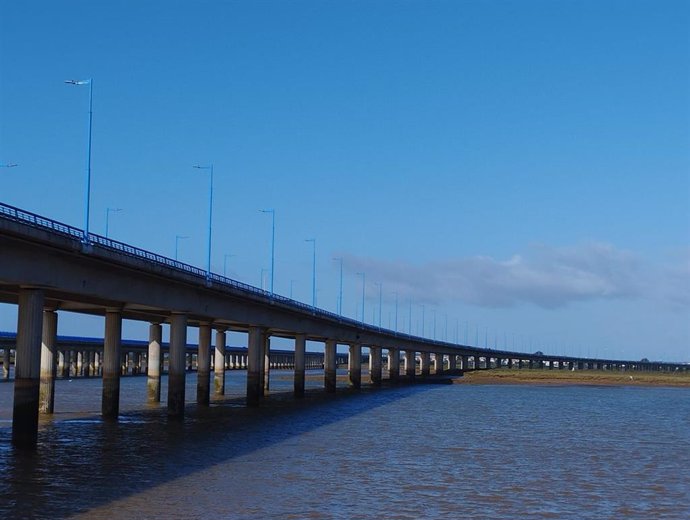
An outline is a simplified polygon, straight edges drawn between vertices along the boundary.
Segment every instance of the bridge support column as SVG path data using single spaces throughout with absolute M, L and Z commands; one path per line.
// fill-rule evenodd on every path
M 105 331 L 104 342 L 102 394 L 102 414 L 104 418 L 112 419 L 117 418 L 119 411 L 120 377 L 121 371 L 121 330 L 122 320 L 120 310 L 107 309 L 105 317 Z
M 222 328 L 218 328 L 216 331 L 215 343 L 214 362 L 214 395 L 224 395 L 225 391 L 225 355 L 226 333 L 226 329 Z
M 414 380 L 416 373 L 416 352 L 413 350 L 405 350 L 405 360 L 406 376 L 410 381 Z
M 453 355 L 449 355 L 449 371 L 453 371 L 457 370 L 457 358 L 456 354 L 451 354 Z
M 361 345 L 357 344 L 351 344 L 349 347 L 349 383 L 354 388 L 361 388 Z
M 426 352 L 422 352 L 420 355 L 420 371 L 422 377 L 426 377 L 430 375 L 430 366 L 431 362 L 430 353 Z M 409 362 L 406 358 L 406 368 L 409 367 Z
M 435 373 L 438 374 L 442 374 L 444 370 L 444 355 L 436 352 L 435 357 Z
M 41 346 L 42 335 L 44 295 L 43 291 L 39 289 L 23 289 L 19 290 L 19 304 L 15 356 L 14 403 L 13 404 L 12 443 L 16 448 L 35 448 L 37 441 L 39 402 Z
M 149 402 L 160 402 L 161 388 L 161 356 L 162 326 L 160 323 L 151 323 L 149 327 L 149 339 L 147 365 L 147 398 Z
M 324 363 L 324 379 L 325 389 L 327 393 L 335 393 L 336 389 L 336 341 L 332 340 L 328 340 L 325 342 Z
M 262 344 L 263 350 L 263 364 L 262 368 L 263 384 L 263 395 L 268 396 L 270 392 L 270 382 L 271 362 L 270 339 L 270 334 L 265 331 Z
M 264 339 L 264 330 L 260 327 L 253 326 L 249 328 L 248 335 L 247 377 L 247 406 L 259 406 L 262 391 L 262 363 Z
M 57 314 L 53 309 L 43 311 L 42 339 L 40 369 L 40 383 L 39 412 L 46 414 L 52 414 L 54 410 L 54 401 L 55 379 L 57 370 L 57 366 L 55 356 L 55 346 L 57 334 Z
M 304 396 L 305 388 L 305 359 L 306 339 L 306 335 L 302 334 L 298 334 L 295 338 L 295 349 L 294 362 L 295 366 L 294 371 L 294 396 L 299 398 Z
M 382 382 L 382 351 L 381 347 L 375 347 L 371 346 L 370 349 L 370 380 L 373 385 L 380 386 Z
M 400 371 L 400 357 L 399 350 L 394 348 L 388 348 L 388 361 L 389 381 L 396 383 L 399 381 Z
M 208 407 L 210 399 L 210 356 L 211 334 L 211 327 L 210 323 L 201 323 L 199 327 L 198 353 L 197 358 L 197 404 Z
M 187 315 L 174 313 L 171 317 L 170 326 L 169 365 L 168 388 L 168 417 L 180 418 L 184 417 L 185 395 L 186 369 Z
M 5 348 L 3 352 L 3 371 L 2 375 L 3 379 L 9 379 L 10 371 L 10 348 Z

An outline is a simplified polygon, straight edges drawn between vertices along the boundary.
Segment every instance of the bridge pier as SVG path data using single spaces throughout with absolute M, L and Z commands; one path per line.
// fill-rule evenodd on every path
M 328 340 L 325 342 L 324 361 L 324 379 L 325 391 L 328 393 L 335 393 L 336 389 L 336 348 L 337 344 L 335 340 Z
M 438 374 L 442 374 L 444 370 L 444 355 L 439 353 L 436 353 L 435 358 L 435 372 L 438 376 Z
M 15 369 L 12 429 L 12 444 L 18 448 L 35 448 L 37 441 L 39 405 L 40 370 L 43 317 L 44 294 L 42 290 L 22 288 L 19 292 L 19 300 L 18 321 L 15 354 Z
M 251 326 L 248 332 L 248 348 L 247 371 L 247 406 L 259 406 L 262 390 L 262 376 L 263 338 L 264 332 L 261 327 Z
M 119 404 L 121 361 L 121 332 L 122 320 L 120 311 L 117 309 L 107 309 L 105 317 L 105 327 L 102 384 L 102 417 L 109 419 L 117 418 L 119 414 Z
M 388 364 L 389 378 L 390 382 L 395 383 L 399 382 L 400 370 L 400 357 L 399 350 L 394 348 L 388 348 Z
M 210 399 L 210 355 L 211 333 L 211 327 L 210 323 L 201 323 L 199 327 L 198 352 L 197 357 L 197 404 L 208 407 Z
M 413 350 L 405 350 L 405 364 L 406 376 L 409 381 L 413 381 L 415 379 L 416 371 L 416 352 Z
M 449 371 L 453 371 L 457 370 L 457 354 L 453 354 L 449 356 Z
M 57 313 L 51 309 L 47 309 L 43 311 L 42 340 L 40 366 L 39 413 L 52 414 L 54 411 L 54 402 L 55 380 L 57 370 L 57 366 L 55 356 L 55 346 L 57 335 Z
M 296 398 L 300 398 L 304 396 L 305 388 L 305 361 L 306 339 L 306 335 L 302 334 L 297 334 L 295 338 L 294 371 L 294 395 Z
M 3 352 L 3 371 L 2 375 L 3 379 L 9 379 L 10 373 L 10 354 L 11 356 L 10 348 L 5 348 Z
M 150 324 L 149 329 L 148 360 L 147 358 L 147 398 L 149 402 L 160 402 L 161 390 L 161 360 L 162 324 L 154 322 Z
M 357 344 L 351 344 L 349 347 L 349 384 L 354 388 L 361 388 L 361 345 Z
M 420 373 L 422 377 L 428 377 L 430 374 L 431 355 L 427 352 L 421 352 L 420 355 Z
M 373 347 L 373 345 L 370 349 L 370 378 L 371 384 L 376 386 L 380 386 L 382 382 L 382 347 Z
M 185 398 L 186 366 L 186 348 L 187 326 L 187 315 L 179 313 L 172 313 L 170 321 L 169 367 L 168 386 L 168 416 L 175 418 L 182 418 L 184 414 Z
M 264 334 L 262 348 L 263 346 L 263 364 L 262 368 L 263 376 L 263 395 L 268 397 L 270 389 L 271 356 L 270 347 L 270 334 L 266 331 Z
M 225 394 L 225 355 L 226 333 L 226 328 L 217 328 L 216 330 L 214 360 L 214 394 L 217 396 Z

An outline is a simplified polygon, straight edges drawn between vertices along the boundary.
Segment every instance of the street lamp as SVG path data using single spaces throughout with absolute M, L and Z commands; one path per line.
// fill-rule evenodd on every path
M 340 265 L 340 278 L 339 287 L 338 308 L 338 314 L 342 316 L 343 310 L 342 311 L 343 291 L 343 257 L 333 258 L 334 261 L 339 261 Z
M 398 293 L 397 291 L 393 293 L 395 296 L 395 319 L 394 324 L 396 334 L 398 331 Z
M 265 273 L 269 271 L 269 269 L 265 268 L 261 268 L 260 280 L 260 284 L 261 290 L 265 290 L 264 287 Z
M 111 212 L 119 212 L 123 210 L 120 208 L 109 208 L 109 206 L 106 210 L 106 219 L 105 234 L 105 238 L 109 238 L 109 216 Z
M 379 305 L 378 320 L 378 324 L 379 328 L 381 328 L 381 324 L 382 306 L 382 283 L 378 282 L 374 282 L 379 288 Z
M 176 235 L 175 240 L 175 258 L 176 262 L 178 260 L 179 242 L 181 240 L 189 238 L 190 237 L 186 236 Z
M 311 242 L 313 245 L 312 280 L 312 307 L 316 307 L 316 241 L 315 237 L 310 239 L 305 239 L 306 242 Z
M 274 208 L 269 210 L 259 210 L 263 213 L 270 213 L 272 217 L 272 229 L 271 252 L 271 266 L 270 273 L 271 271 L 270 286 L 270 291 L 273 296 L 274 292 L 274 273 L 275 251 L 275 212 Z
M 91 165 L 92 126 L 92 105 L 93 81 L 92 79 L 80 80 L 65 80 L 66 84 L 74 85 L 78 86 L 87 85 L 89 86 L 89 120 L 87 152 L 86 184 L 85 203 L 85 219 L 83 240 L 84 244 L 89 242 L 89 226 L 90 204 Z
M 293 299 L 293 290 L 294 282 L 298 280 L 295 279 L 291 279 L 290 282 L 289 298 L 292 299 Z
M 365 273 L 363 272 L 359 272 L 355 274 L 359 275 L 357 276 L 362 276 L 362 324 L 364 324 L 365 318 L 364 308 L 365 306 Z
M 421 337 L 425 337 L 425 306 L 424 304 L 420 304 L 420 305 L 422 309 L 422 322 L 421 333 Z
M 408 331 L 408 335 L 412 336 L 412 310 L 413 302 L 411 297 L 410 296 L 409 303 L 409 314 Z
M 208 225 L 207 255 L 207 275 L 206 273 L 207 282 L 210 282 L 211 266 L 211 252 L 212 230 L 213 185 L 213 164 L 211 164 L 206 166 L 194 165 L 193 168 L 204 170 L 208 170 L 210 174 L 209 179 L 209 202 Z
M 224 254 L 223 271 L 223 276 L 226 277 L 227 277 L 227 262 L 228 258 L 231 258 L 237 256 L 234 254 Z

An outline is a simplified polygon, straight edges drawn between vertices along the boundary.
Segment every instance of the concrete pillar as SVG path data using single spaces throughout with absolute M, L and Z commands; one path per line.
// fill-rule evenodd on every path
M 392 382 L 398 382 L 400 373 L 400 355 L 398 349 L 389 348 L 388 355 L 388 360 L 389 380 Z
M 412 350 L 405 350 L 406 371 L 406 375 L 409 380 L 414 380 L 416 373 L 416 352 Z
M 96 374 L 95 357 L 95 351 L 90 351 L 88 354 L 88 368 L 90 376 L 95 376 Z
M 105 317 L 105 329 L 103 363 L 102 400 L 102 414 L 104 418 L 117 418 L 119 411 L 120 377 L 121 371 L 121 332 L 122 320 L 120 311 L 115 309 L 107 309 Z
M 453 371 L 457 370 L 457 355 L 455 354 L 451 354 L 453 355 L 449 355 L 449 371 Z
M 263 395 L 268 396 L 270 392 L 270 382 L 271 362 L 270 339 L 270 335 L 265 331 L 263 341 L 263 354 L 264 358 L 263 367 Z
M 97 376 L 101 374 L 101 355 L 99 351 L 95 351 L 94 354 L 94 364 L 95 368 L 94 375 L 96 375 Z
M 422 377 L 426 377 L 430 375 L 430 368 L 431 360 L 430 353 L 426 352 L 422 352 L 420 355 L 420 370 Z M 410 365 L 406 358 L 406 368 Z M 408 374 L 409 376 L 409 371 Z
M 9 379 L 10 371 L 10 348 L 5 348 L 3 354 L 3 373 L 2 375 L 3 379 Z
M 435 358 L 435 370 L 436 374 L 440 374 L 443 373 L 444 369 L 444 355 L 439 353 L 436 353 Z
M 57 374 L 59 374 L 61 378 L 62 377 L 64 373 L 65 359 L 65 355 L 64 351 L 58 351 L 57 356 L 58 360 L 57 365 Z
M 226 329 L 222 328 L 218 328 L 216 331 L 214 359 L 214 391 L 215 395 L 224 395 L 225 389 L 225 355 L 226 333 Z
M 305 357 L 306 335 L 302 334 L 298 334 L 295 338 L 295 352 L 294 361 L 295 365 L 294 376 L 294 393 L 295 397 L 303 397 L 305 389 Z
M 361 345 L 357 344 L 351 344 L 349 347 L 349 382 L 352 387 L 357 388 L 361 388 Z
M 57 366 L 55 356 L 55 345 L 57 334 L 57 313 L 53 310 L 45 310 L 43 313 L 42 338 L 40 368 L 39 412 L 46 414 L 52 414 L 54 410 L 54 399 L 55 379 L 57 370 Z
M 375 347 L 371 346 L 370 349 L 370 377 L 372 385 L 380 386 L 382 382 L 382 351 L 381 347 Z
M 210 323 L 202 323 L 199 327 L 199 336 L 197 362 L 197 403 L 200 405 L 208 405 L 210 398 L 210 355 L 211 333 L 211 327 Z
M 77 351 L 76 369 L 76 373 L 75 375 L 80 378 L 83 374 L 83 353 L 80 349 L 80 351 Z
M 334 393 L 336 390 L 336 341 L 332 340 L 328 340 L 325 342 L 324 361 L 324 382 L 326 393 Z
M 264 332 L 261 327 L 253 326 L 249 328 L 248 335 L 247 375 L 247 406 L 258 406 L 259 404 L 262 391 L 262 378 L 261 367 L 263 355 L 263 341 Z
M 22 288 L 19 292 L 19 300 L 18 319 L 15 354 L 15 369 L 12 438 L 13 446 L 20 448 L 34 448 L 37 442 L 41 353 L 44 295 L 41 289 L 26 289 Z
M 160 402 L 161 386 L 161 353 L 162 331 L 162 324 L 154 322 L 150 324 L 149 329 L 148 361 L 147 364 L 147 397 L 149 402 Z
M 184 416 L 185 394 L 186 368 L 187 315 L 180 314 L 174 313 L 170 319 L 169 373 L 168 382 L 168 416 L 180 418 Z

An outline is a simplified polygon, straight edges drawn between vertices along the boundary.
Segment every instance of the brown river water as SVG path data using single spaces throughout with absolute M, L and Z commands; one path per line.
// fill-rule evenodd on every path
M 227 372 L 227 396 L 206 409 L 194 406 L 195 375 L 188 374 L 188 412 L 183 422 L 167 419 L 164 405 L 147 406 L 145 377 L 122 378 L 122 415 L 117 423 L 104 422 L 99 418 L 101 382 L 97 379 L 56 382 L 56 415 L 41 421 L 38 450 L 34 453 L 15 452 L 10 445 L 12 383 L 0 383 L 0 518 L 5 519 L 467 519 L 690 519 L 690 389 L 676 388 L 541 386 L 404 385 L 351 392 L 342 385 L 335 397 L 322 394 L 318 377 L 307 381 L 312 390 L 303 401 L 290 398 L 291 372 L 272 371 L 272 395 L 258 410 L 243 407 L 245 372 Z

